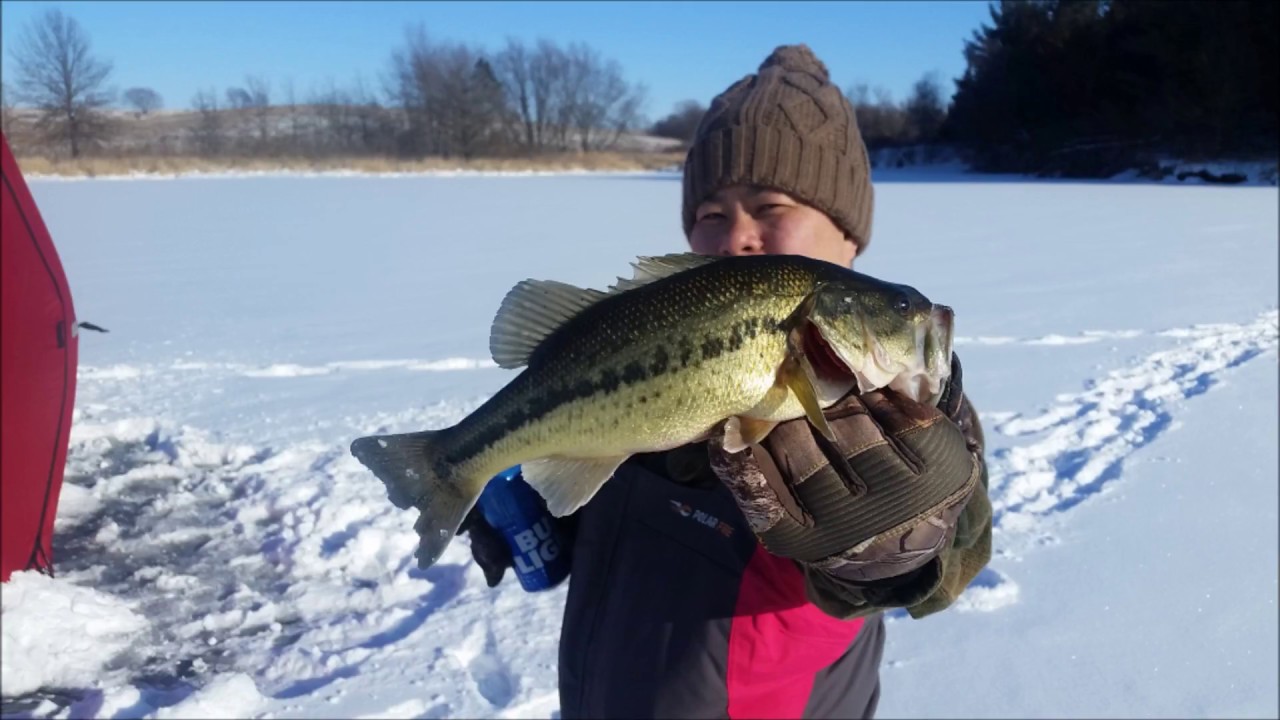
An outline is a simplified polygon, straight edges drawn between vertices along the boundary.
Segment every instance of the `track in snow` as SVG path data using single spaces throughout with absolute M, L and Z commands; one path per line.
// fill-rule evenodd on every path
M 1181 402 L 1207 391 L 1217 382 L 1220 374 L 1277 347 L 1279 313 L 1272 309 L 1246 324 L 1218 324 L 1164 331 L 1159 335 L 1177 339 L 1178 346 L 1158 352 L 1088 383 L 1082 392 L 1059 395 L 1053 405 L 1034 415 L 1009 414 L 994 427 L 998 433 L 1030 441 L 997 451 L 989 459 L 996 532 L 1003 534 L 1002 551 L 1008 554 L 1021 553 L 1029 539 L 1035 542 L 1056 542 L 1056 538 L 1038 529 L 1043 518 L 1066 511 L 1103 490 L 1120 476 L 1124 460 L 1168 429 Z

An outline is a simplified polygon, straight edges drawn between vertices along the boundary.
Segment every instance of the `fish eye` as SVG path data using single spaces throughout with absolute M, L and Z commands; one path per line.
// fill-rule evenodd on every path
M 893 303 L 894 310 L 905 316 L 909 313 L 912 307 L 912 303 L 909 297 L 902 295 Z

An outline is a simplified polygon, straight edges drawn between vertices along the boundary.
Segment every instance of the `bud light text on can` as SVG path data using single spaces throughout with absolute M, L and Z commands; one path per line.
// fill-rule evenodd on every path
M 484 519 L 505 538 L 511 550 L 515 573 L 522 587 L 529 592 L 536 592 L 556 587 L 569 573 L 568 549 L 555 518 L 550 514 L 538 493 L 523 480 L 519 465 L 501 472 L 491 480 L 481 494 L 478 503 Z

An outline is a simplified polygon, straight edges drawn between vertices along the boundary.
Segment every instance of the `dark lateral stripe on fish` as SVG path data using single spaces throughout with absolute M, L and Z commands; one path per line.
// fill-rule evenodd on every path
M 503 437 L 549 414 L 564 405 L 599 394 L 611 394 L 624 386 L 634 385 L 665 374 L 673 369 L 682 370 L 739 350 L 747 340 L 756 338 L 765 329 L 778 326 L 780 319 L 769 317 L 752 317 L 732 323 L 723 335 L 708 336 L 698 345 L 685 336 L 675 339 L 676 348 L 658 344 L 647 363 L 632 359 L 620 368 L 608 367 L 601 370 L 598 378 L 587 377 L 557 385 L 547 385 L 542 392 L 534 394 L 527 404 L 510 403 L 501 414 L 505 422 L 495 422 L 479 429 L 451 445 L 444 455 L 446 463 L 459 464 L 478 455 Z M 648 402 L 648 396 L 639 396 L 638 402 Z M 660 397 L 660 391 L 655 391 L 654 397 Z

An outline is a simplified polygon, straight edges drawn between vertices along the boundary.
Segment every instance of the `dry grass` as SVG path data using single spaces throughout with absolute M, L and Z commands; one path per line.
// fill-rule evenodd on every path
M 75 159 L 53 159 L 42 156 L 20 156 L 17 161 L 26 176 L 93 177 L 145 174 L 164 175 L 234 172 L 278 172 L 283 171 L 381 173 L 502 172 L 605 171 L 648 171 L 672 168 L 683 162 L 682 154 L 667 152 L 631 153 L 601 152 L 597 153 L 571 153 L 523 158 L 481 158 L 470 160 L 435 158 L 416 160 L 401 160 L 386 157 L 282 158 L 210 158 L 187 156 L 157 156 L 83 157 Z

